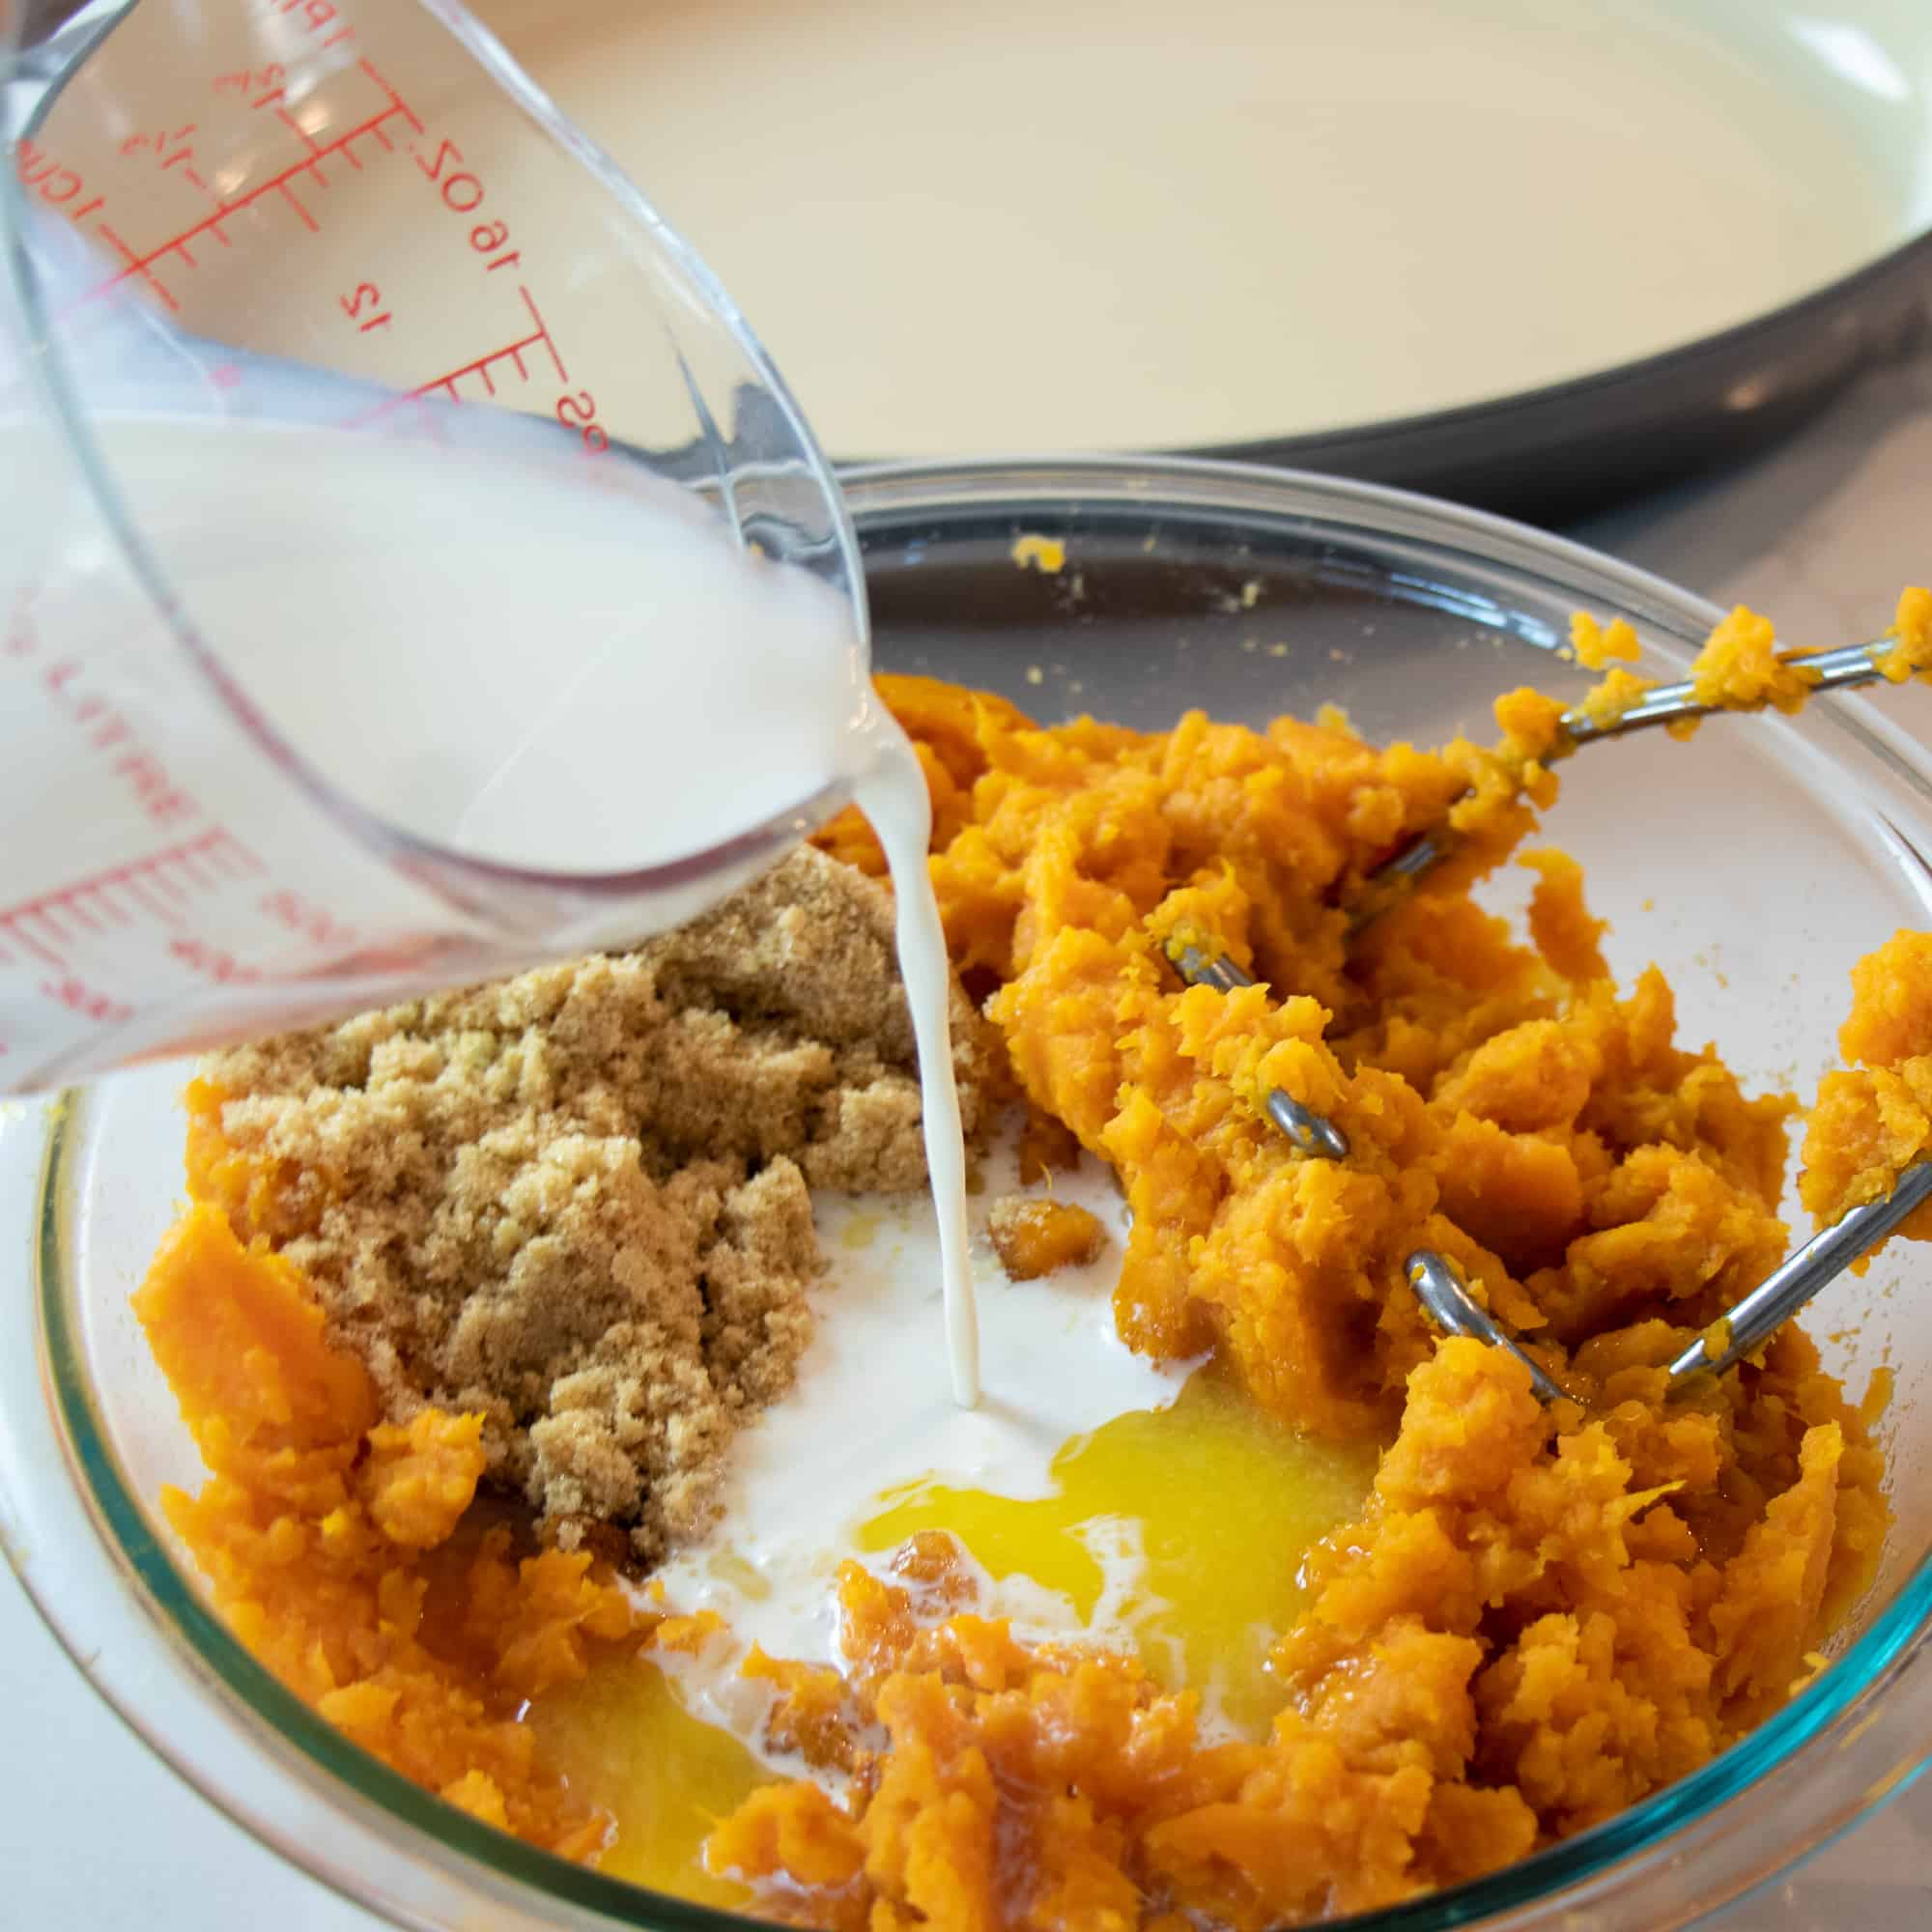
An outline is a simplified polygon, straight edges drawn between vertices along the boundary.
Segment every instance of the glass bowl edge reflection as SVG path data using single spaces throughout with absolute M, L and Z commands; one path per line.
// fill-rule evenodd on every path
M 109 1562 L 133 1590 L 176 1667 L 214 1693 L 230 1725 L 334 1808 L 345 1804 L 387 1858 L 433 1861 L 453 1887 L 477 1887 L 499 1913 L 546 1912 L 518 1923 L 643 1926 L 707 1932 L 760 1922 L 610 1879 L 483 1827 L 360 1750 L 285 1690 L 233 1639 L 164 1547 L 120 1463 L 91 1395 L 72 1305 L 70 1166 L 85 1097 L 74 1096 L 52 1117 L 36 1239 L 35 1307 L 44 1390 L 76 1489 Z M 1660 578 L 1483 512 L 1439 504 L 1386 487 L 1203 461 L 1071 460 L 869 466 L 845 479 L 863 543 L 881 541 L 927 517 L 983 516 L 994 525 L 1050 513 L 1062 523 L 1101 505 L 1112 515 L 1198 515 L 1235 525 L 1302 521 L 1349 528 L 1372 546 L 1384 538 L 1468 552 L 1473 562 L 1618 603 L 1633 618 L 1663 629 L 1681 653 L 1720 613 Z M 1553 1924 L 1593 1900 L 1654 1885 L 1658 1865 L 1675 1866 L 1739 1831 L 1724 1804 L 1752 1785 L 1807 1783 L 1806 1766 L 1886 1728 L 1885 1750 L 1932 1747 L 1932 1696 L 1922 1719 L 1912 1718 L 1898 1690 L 1922 1658 L 1932 1618 L 1932 1554 L 1901 1580 L 1892 1600 L 1833 1667 L 1720 1758 L 1609 1821 L 1500 1872 L 1344 1924 L 1417 1932 L 1471 1923 Z M 128 1688 L 103 1683 L 58 1605 L 44 1602 L 22 1571 L 36 1605 L 76 1662 L 139 1735 L 224 1813 L 344 1895 L 426 1924 L 375 1869 L 344 1874 L 327 1855 L 266 1822 L 247 1796 L 208 1777 L 143 1717 Z M 1911 1780 L 1902 1758 L 1816 1817 L 1782 1817 L 1762 1843 L 1731 1847 L 1731 1868 L 1679 1913 L 1646 1897 L 1647 1923 L 1676 1924 L 1728 1900 L 1788 1864 Z M 1846 708 L 1832 723 L 1911 785 L 1922 810 L 1932 810 L 1932 779 L 1907 740 Z

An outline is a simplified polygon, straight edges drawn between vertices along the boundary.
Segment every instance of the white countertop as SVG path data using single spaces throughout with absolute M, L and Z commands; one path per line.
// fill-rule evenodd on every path
M 304 1878 L 218 1816 L 147 1751 L 91 1691 L 43 1630 L 10 1573 L 0 1566 L 0 1869 L 8 1873 L 11 1923 L 29 1932 L 378 1932 L 379 1921 Z M 1773 614 L 1792 646 L 1846 642 L 1880 629 L 1901 582 L 1932 579 L 1932 345 L 1912 359 L 1873 373 L 1788 443 L 1741 470 L 1663 494 L 1594 521 L 1574 533 L 1723 603 L 1745 601 Z M 1932 1784 L 1925 1784 L 1816 1858 L 1797 1875 L 1712 1921 L 1725 1932 L 1917 1932 L 1932 1904 Z M 1932 690 L 1889 696 L 1886 707 L 1932 741 Z

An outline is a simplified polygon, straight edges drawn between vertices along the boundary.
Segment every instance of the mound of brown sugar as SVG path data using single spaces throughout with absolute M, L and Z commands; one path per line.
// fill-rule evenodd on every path
M 926 1182 L 912 1027 L 893 948 L 891 893 L 846 866 L 806 849 L 697 923 L 623 955 L 598 955 L 218 1055 L 194 1089 L 190 1179 L 198 1195 L 220 1202 L 244 1238 L 266 1236 L 319 1290 L 332 1336 L 362 1357 L 396 1421 L 425 1406 L 483 1412 L 492 1475 L 526 1493 L 547 1537 L 647 1564 L 708 1522 L 723 1450 L 736 1424 L 786 1391 L 811 1329 L 805 1286 L 822 1267 L 807 1188 L 903 1191 Z M 980 1021 L 954 983 L 952 1027 L 963 1119 L 971 1135 L 986 1111 L 994 1064 Z

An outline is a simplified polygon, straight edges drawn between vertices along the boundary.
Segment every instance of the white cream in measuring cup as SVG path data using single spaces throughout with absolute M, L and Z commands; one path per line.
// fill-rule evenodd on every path
M 690 918 L 753 876 L 847 797 L 873 820 L 891 864 L 942 1242 L 954 1396 L 975 1402 L 978 1371 L 945 948 L 925 865 L 930 810 L 917 757 L 871 690 L 859 616 L 839 582 L 763 558 L 743 537 L 760 460 L 839 531 L 836 493 L 798 429 L 723 449 L 692 373 L 694 290 L 676 258 L 633 288 L 632 333 L 674 335 L 672 366 L 699 399 L 696 471 L 710 500 L 625 457 L 580 399 L 628 393 L 595 350 L 614 323 L 608 298 L 572 333 L 572 292 L 608 270 L 611 295 L 662 234 L 614 254 L 586 253 L 600 205 L 576 201 L 548 227 L 496 186 L 535 178 L 542 164 L 485 116 L 451 124 L 429 14 L 369 12 L 392 40 L 372 50 L 347 7 L 242 8 L 237 1 L 118 27 L 106 44 L 136 93 L 179 57 L 140 114 L 89 69 L 68 85 L 61 180 L 89 184 L 89 199 L 36 210 L 22 233 L 40 286 L 14 327 L 56 338 L 67 407 L 18 378 L 0 385 L 0 455 L 23 512 L 0 559 L 0 1092 L 19 1092 L 636 940 Z M 282 285 L 295 274 L 283 230 L 369 242 L 381 305 L 348 282 L 340 336 L 436 362 L 429 379 L 298 343 L 213 340 L 217 327 L 247 336 L 251 271 Z M 504 315 L 534 330 L 444 377 L 456 329 L 497 330 Z M 53 124 L 16 156 L 29 190 L 56 178 Z M 390 217 L 420 189 L 433 218 L 420 244 Z M 140 132 L 104 146 L 86 111 Z M 122 34 L 199 28 L 143 49 Z M 580 243 L 543 257 L 569 214 Z M 408 276 L 441 240 L 440 268 Z

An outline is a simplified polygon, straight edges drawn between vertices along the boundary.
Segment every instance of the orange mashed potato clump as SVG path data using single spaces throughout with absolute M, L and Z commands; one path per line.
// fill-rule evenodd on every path
M 1225 1925 L 1245 1932 L 1385 1905 L 1485 1872 L 1607 1817 L 1706 1762 L 1781 1703 L 1872 1570 L 1888 1522 L 1870 1410 L 1849 1403 L 1794 1326 L 1738 1371 L 1664 1401 L 1664 1363 L 1751 1289 L 1788 1246 L 1777 1212 L 1794 1101 L 1747 1094 L 1711 1050 L 1682 1046 L 1662 975 L 1613 984 L 1574 862 L 1537 851 L 1526 945 L 1468 896 L 1554 798 L 1562 706 L 1526 690 L 1499 700 L 1500 747 L 1370 747 L 1336 718 L 1251 729 L 1190 714 L 1156 734 L 1084 720 L 1042 729 L 1004 699 L 919 678 L 879 680 L 914 740 L 933 799 L 932 874 L 955 964 L 998 1024 L 1030 1107 L 1114 1167 L 1133 1212 L 1114 1303 L 1122 1337 L 1155 1358 L 1213 1353 L 1259 1406 L 1303 1433 L 1385 1446 L 1368 1503 L 1308 1559 L 1309 1601 L 1275 1639 L 1282 1706 L 1264 1738 L 1204 1737 L 1194 1692 L 1161 1690 L 1134 1659 L 1021 1642 L 977 1612 L 944 1540 L 908 1546 L 897 1584 L 848 1564 L 841 1577 L 845 1673 L 752 1654 L 746 1673 L 770 1687 L 769 1742 L 801 1751 L 843 1795 L 805 1778 L 760 1788 L 713 1833 L 706 1858 L 776 1917 L 841 1929 Z M 582 1672 L 596 1648 L 659 1626 L 580 1555 L 512 1556 L 505 1529 L 473 1534 L 477 1419 L 428 1412 L 397 1430 L 242 1193 L 205 1108 L 190 1158 L 197 1206 L 158 1255 L 139 1309 L 213 1475 L 200 1496 L 166 1502 L 241 1637 L 320 1711 L 408 1776 L 523 1837 L 589 1858 L 604 1829 L 532 1755 L 518 1700 Z M 1828 1080 L 1807 1146 L 1806 1205 L 1827 1217 L 1876 1190 L 1932 1137 L 1932 939 L 1907 934 L 1863 968 L 1845 1050 L 1864 1067 Z M 1404 1260 L 1433 1246 L 1579 1401 L 1539 1406 L 1518 1360 L 1433 1330 L 1405 1284 Z M 1453 861 L 1352 940 L 1347 904 L 1376 866 L 1413 835 L 1447 822 L 1458 834 Z M 1783 701 L 1754 619 L 1737 612 L 1715 643 L 1714 674 L 1742 702 Z M 1271 1126 L 1263 1099 L 1276 1088 L 1331 1118 L 1350 1138 L 1346 1161 L 1302 1159 Z M 1233 993 L 1182 985 L 1167 956 L 1180 943 L 1225 952 L 1261 983 Z M 847 813 L 819 841 L 868 872 L 884 865 L 865 821 Z M 1621 635 L 1578 637 L 1593 663 L 1626 655 Z M 1643 687 L 1612 669 L 1607 702 Z

